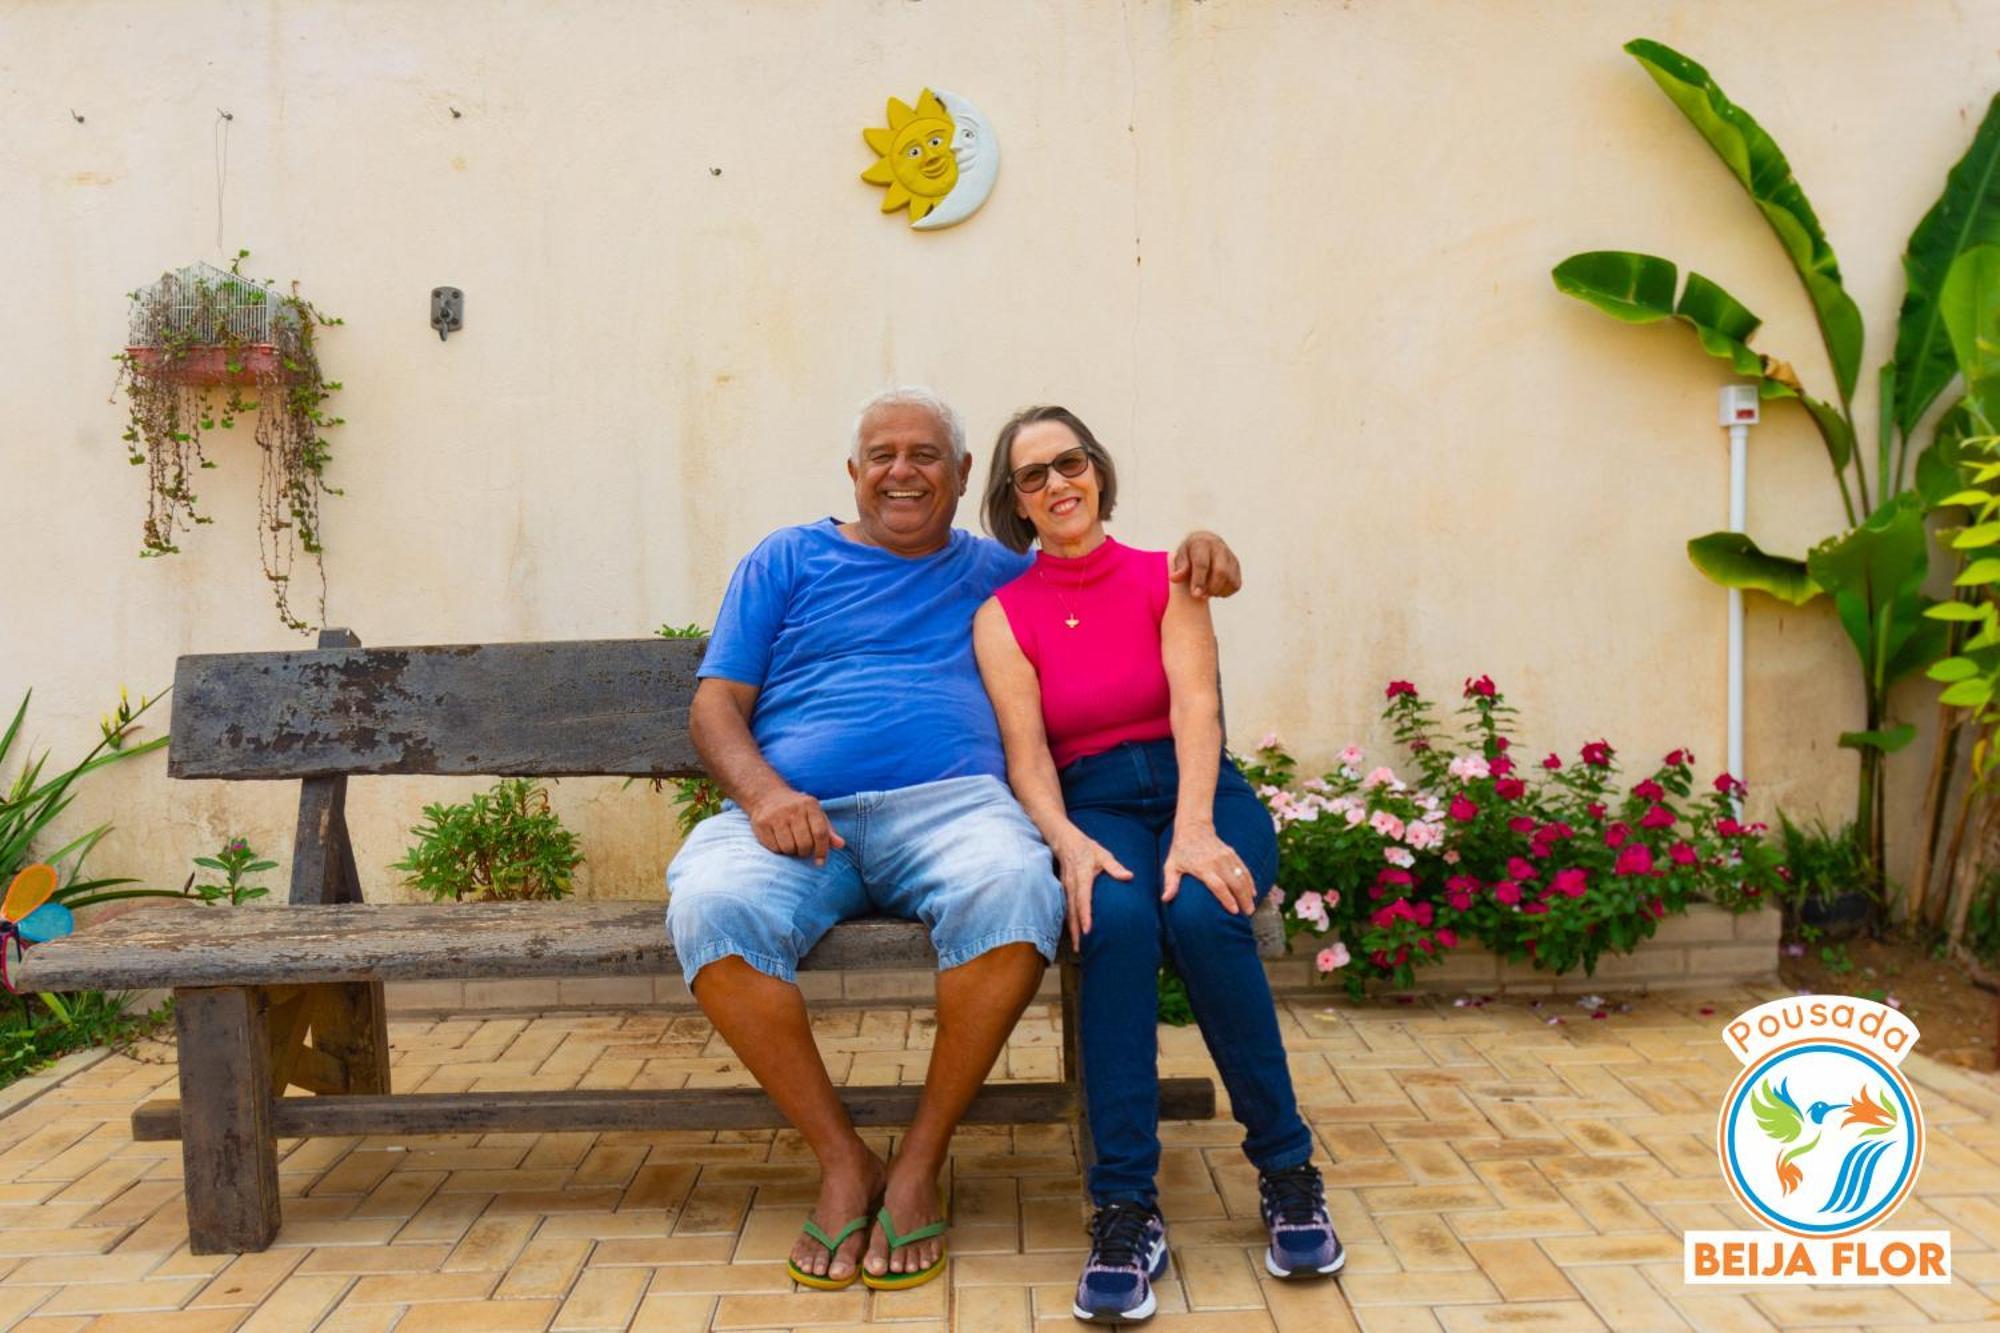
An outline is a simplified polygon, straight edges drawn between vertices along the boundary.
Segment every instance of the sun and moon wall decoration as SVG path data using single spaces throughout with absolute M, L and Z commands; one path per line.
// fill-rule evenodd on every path
M 862 174 L 863 181 L 887 187 L 880 211 L 890 214 L 907 206 L 912 229 L 937 230 L 962 222 L 981 207 L 992 191 L 999 167 L 999 148 L 988 121 L 972 102 L 949 91 L 924 89 L 913 107 L 892 96 L 887 103 L 887 126 L 864 128 L 863 138 L 879 159 Z

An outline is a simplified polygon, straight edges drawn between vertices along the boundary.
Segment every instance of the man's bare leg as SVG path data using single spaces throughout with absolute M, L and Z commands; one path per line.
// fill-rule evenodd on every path
M 1032 943 L 1013 943 L 996 948 L 960 966 L 937 974 L 938 1024 L 925 1085 L 915 1116 L 889 1167 L 885 1204 L 900 1234 L 938 1219 L 938 1182 L 956 1126 L 978 1092 L 1040 982 L 1045 963 Z M 939 1237 L 920 1241 L 892 1252 L 879 1226 L 871 1232 L 864 1268 L 871 1273 L 920 1271 L 936 1261 L 942 1247 Z
M 760 972 L 739 957 L 726 956 L 701 968 L 694 981 L 693 993 L 714 1026 L 814 1152 L 822 1172 L 821 1188 L 812 1217 L 830 1237 L 855 1217 L 866 1215 L 885 1181 L 885 1166 L 858 1136 L 833 1086 L 814 1042 L 804 999 L 796 986 Z M 802 1271 L 839 1280 L 853 1272 L 867 1229 L 860 1229 L 831 1256 L 818 1243 L 802 1235 L 792 1251 L 791 1259 Z

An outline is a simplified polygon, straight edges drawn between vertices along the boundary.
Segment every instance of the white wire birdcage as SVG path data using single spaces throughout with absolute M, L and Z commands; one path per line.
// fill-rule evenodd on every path
M 275 326 L 295 319 L 268 282 L 259 282 L 203 262 L 198 262 L 162 275 L 158 281 L 133 293 L 129 333 L 132 346 L 158 345 L 165 338 L 205 345 L 234 341 L 252 344 L 274 343 Z

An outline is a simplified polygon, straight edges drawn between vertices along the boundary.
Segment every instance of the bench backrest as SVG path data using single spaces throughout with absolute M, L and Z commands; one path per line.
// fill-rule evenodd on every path
M 689 777 L 702 771 L 687 732 L 687 713 L 706 639 L 643 639 L 388 648 L 341 647 L 302 651 L 182 656 L 176 669 L 168 768 L 172 777 L 211 779 L 301 779 L 370 774 Z

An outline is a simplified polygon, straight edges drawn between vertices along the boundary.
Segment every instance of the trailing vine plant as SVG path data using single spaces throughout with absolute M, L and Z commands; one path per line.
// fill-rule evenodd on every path
M 142 532 L 142 557 L 176 554 L 178 534 L 213 521 L 199 509 L 194 475 L 217 465 L 204 454 L 204 433 L 232 428 L 239 417 L 255 411 L 254 436 L 262 458 L 259 488 L 259 546 L 262 567 L 284 624 L 303 633 L 313 628 L 292 609 L 293 566 L 303 552 L 318 575 L 317 612 L 323 621 L 326 591 L 319 501 L 342 491 L 326 484 L 324 471 L 331 457 L 325 432 L 344 423 L 326 409 L 341 384 L 326 378 L 317 353 L 316 329 L 340 324 L 293 290 L 287 295 L 242 274 L 243 249 L 225 270 L 201 263 L 164 275 L 153 286 L 129 293 L 132 307 L 128 346 L 116 357 L 127 402 L 129 462 L 148 468 L 148 508 Z

